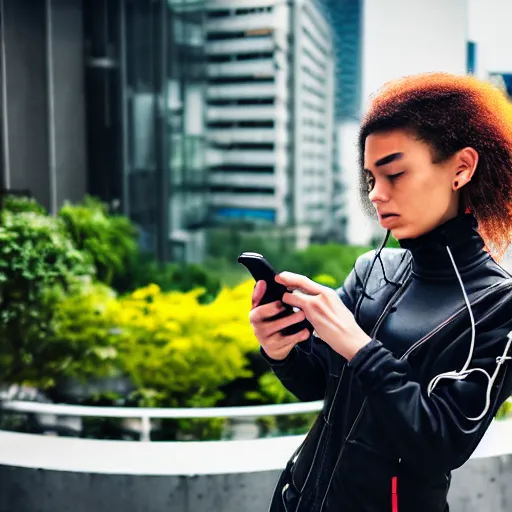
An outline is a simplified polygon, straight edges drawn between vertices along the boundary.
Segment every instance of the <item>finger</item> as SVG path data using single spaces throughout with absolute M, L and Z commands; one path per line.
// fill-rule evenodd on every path
M 307 309 L 308 306 L 312 298 L 317 296 L 308 295 L 300 292 L 296 290 L 291 293 L 286 291 L 283 295 L 282 301 L 290 306 L 299 308 L 303 310 Z
M 268 324 L 268 328 L 262 328 L 266 330 L 267 336 L 272 336 L 287 327 L 304 320 L 305 319 L 305 315 L 303 311 L 299 311 L 280 319 L 279 319 Z
M 278 348 L 285 348 L 307 340 L 311 335 L 308 329 L 303 329 L 297 333 L 289 335 L 283 335 L 279 332 L 275 334 L 269 339 L 268 344 L 271 347 L 275 349 Z
M 264 295 L 266 290 L 266 283 L 264 280 L 260 280 L 256 282 L 253 292 L 252 297 L 252 307 L 254 308 L 258 306 Z
M 286 306 L 283 305 L 281 301 L 274 301 L 274 302 L 259 306 L 254 307 L 249 314 L 250 320 L 253 325 L 260 323 L 267 323 L 269 319 L 274 317 L 285 310 Z
M 293 290 L 298 289 L 308 294 L 316 295 L 322 293 L 324 286 L 317 283 L 313 281 L 307 277 L 302 275 L 290 272 L 285 271 L 280 273 L 276 275 L 275 279 L 278 283 L 282 284 L 288 288 Z

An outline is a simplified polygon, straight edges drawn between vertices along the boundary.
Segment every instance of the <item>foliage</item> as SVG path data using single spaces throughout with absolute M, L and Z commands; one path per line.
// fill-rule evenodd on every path
M 308 414 L 299 414 L 261 417 L 259 421 L 260 426 L 267 435 L 293 435 L 305 433 L 312 425 L 318 413 L 310 413 Z M 247 393 L 247 397 L 259 404 L 272 404 L 295 403 L 300 402 L 291 392 L 286 389 L 273 372 L 270 371 L 260 376 L 258 390 Z
M 335 283 L 333 287 L 340 286 L 344 281 L 352 269 L 357 258 L 362 254 L 369 250 L 367 247 L 347 246 L 336 244 L 329 244 L 327 245 L 311 245 L 307 249 L 292 253 L 284 262 L 284 269 L 311 277 L 320 274 L 328 275 L 332 277 L 331 283 Z
M 247 393 L 247 397 L 262 404 L 269 403 L 281 404 L 286 403 L 295 403 L 299 401 L 291 392 L 286 389 L 275 375 L 273 372 L 267 372 L 259 378 L 259 390 Z
M 136 230 L 130 220 L 125 216 L 109 214 L 106 206 L 98 200 L 91 197 L 86 197 L 81 204 L 74 204 L 66 203 L 59 212 L 59 218 L 63 220 L 71 238 L 79 250 L 90 255 L 96 269 L 97 278 L 106 284 L 111 285 L 116 275 L 124 272 L 126 266 L 138 251 L 137 245 Z
M 237 261 L 238 256 L 245 251 L 257 252 L 263 254 L 277 272 L 286 270 L 305 275 L 312 278 L 317 275 L 330 275 L 334 280 L 329 279 L 329 286 L 336 287 L 341 285 L 351 270 L 357 257 L 368 251 L 369 247 L 348 246 L 336 243 L 322 244 L 312 244 L 304 250 L 299 250 L 294 247 L 293 239 L 283 230 L 241 225 L 234 225 L 229 228 L 219 228 L 210 230 L 208 237 L 208 268 L 222 267 L 222 284 L 232 285 L 239 279 L 246 279 L 247 272 Z
M 117 332 L 113 326 L 113 319 L 110 312 L 117 300 L 114 292 L 105 285 L 88 281 L 79 289 L 63 298 L 60 302 L 54 317 L 54 329 L 46 351 L 44 357 L 47 362 L 46 370 L 48 377 L 53 377 L 53 382 L 57 382 L 64 377 L 71 378 L 84 382 L 88 379 L 113 375 L 117 373 Z
M 333 288 L 337 287 L 338 283 L 335 278 L 330 275 L 326 274 L 320 274 L 315 276 L 314 277 L 313 275 L 312 280 L 320 284 Z
M 162 263 L 156 260 L 153 254 L 141 251 L 139 251 L 131 256 L 123 272 L 115 275 L 112 284 L 113 288 L 121 294 L 130 293 L 139 288 L 142 288 L 151 283 L 157 285 L 164 291 L 170 291 L 173 286 L 173 281 L 179 265 L 175 263 Z
M 137 390 L 130 397 L 134 405 L 158 407 L 202 407 L 215 406 L 224 396 L 220 387 L 237 379 L 250 377 L 247 355 L 258 350 L 258 343 L 246 318 L 253 285 L 248 281 L 232 289 L 223 288 L 215 299 L 208 303 L 198 301 L 204 293 L 204 289 L 199 288 L 186 292 L 175 291 L 163 292 L 155 285 L 148 286 L 110 303 L 108 313 L 118 332 L 115 344 L 120 372 L 130 376 Z M 224 426 L 224 420 L 216 418 L 201 421 L 179 420 L 165 420 L 162 424 L 160 435 L 173 438 L 180 435 L 186 438 L 201 439 L 219 438 Z
M 0 211 L 0 379 L 5 382 L 36 381 L 42 376 L 41 369 L 47 364 L 44 355 L 52 335 L 55 312 L 60 301 L 67 291 L 80 286 L 80 277 L 89 277 L 93 275 L 93 269 L 86 255 L 77 250 L 67 236 L 66 231 L 61 220 L 33 211 L 19 209 L 14 213 L 8 210 Z
M 234 266 L 238 265 L 236 260 L 240 254 L 245 251 L 249 251 L 261 253 L 267 258 L 269 262 L 277 267 L 281 266 L 283 255 L 291 254 L 294 250 L 292 240 L 285 231 L 278 228 L 261 227 L 257 228 L 250 224 L 238 223 L 234 223 L 228 227 L 211 229 L 208 234 L 208 253 L 209 257 L 217 260 L 223 260 L 229 262 Z
M 118 300 L 111 312 L 120 332 L 117 345 L 123 370 L 130 375 L 139 391 L 139 398 L 151 396 L 153 405 L 166 406 L 213 406 L 223 396 L 219 387 L 236 378 L 249 376 L 246 353 L 257 350 L 258 345 L 246 315 L 252 284 L 247 282 L 233 289 L 223 288 L 214 301 L 208 304 L 200 304 L 197 299 L 205 290 L 197 289 L 185 293 L 174 291 L 164 293 L 155 285 L 150 285 Z
M 14 213 L 31 212 L 37 214 L 44 215 L 48 214 L 47 210 L 34 199 L 28 197 L 22 196 L 6 195 L 2 200 L 2 210 L 5 210 Z
M 509 399 L 503 403 L 497 412 L 496 417 L 496 419 L 500 420 L 503 419 L 510 417 L 512 414 L 512 401 Z

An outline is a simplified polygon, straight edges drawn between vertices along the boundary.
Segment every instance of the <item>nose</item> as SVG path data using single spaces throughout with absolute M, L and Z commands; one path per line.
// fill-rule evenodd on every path
M 373 189 L 369 192 L 368 197 L 369 199 L 374 205 L 377 204 L 389 201 L 389 191 L 386 186 L 383 180 L 375 179 Z

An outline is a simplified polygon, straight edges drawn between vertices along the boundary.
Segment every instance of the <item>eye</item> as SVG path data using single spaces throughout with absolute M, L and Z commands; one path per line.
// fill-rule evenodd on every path
M 401 173 L 398 173 L 386 176 L 389 178 L 387 179 L 390 179 L 392 181 L 396 179 L 405 173 L 403 172 L 399 172 Z
M 367 192 L 370 193 L 373 189 L 375 185 L 375 179 L 372 175 L 368 173 L 365 177 L 366 178 Z

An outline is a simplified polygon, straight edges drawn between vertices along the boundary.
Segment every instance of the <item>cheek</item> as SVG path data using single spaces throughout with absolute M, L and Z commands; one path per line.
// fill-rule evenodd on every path
M 421 178 L 417 180 L 411 192 L 415 197 L 418 203 L 427 204 L 432 208 L 438 206 L 442 208 L 448 204 L 451 198 L 451 191 L 450 184 L 446 181 L 446 176 L 438 172 L 431 172 L 425 172 Z

